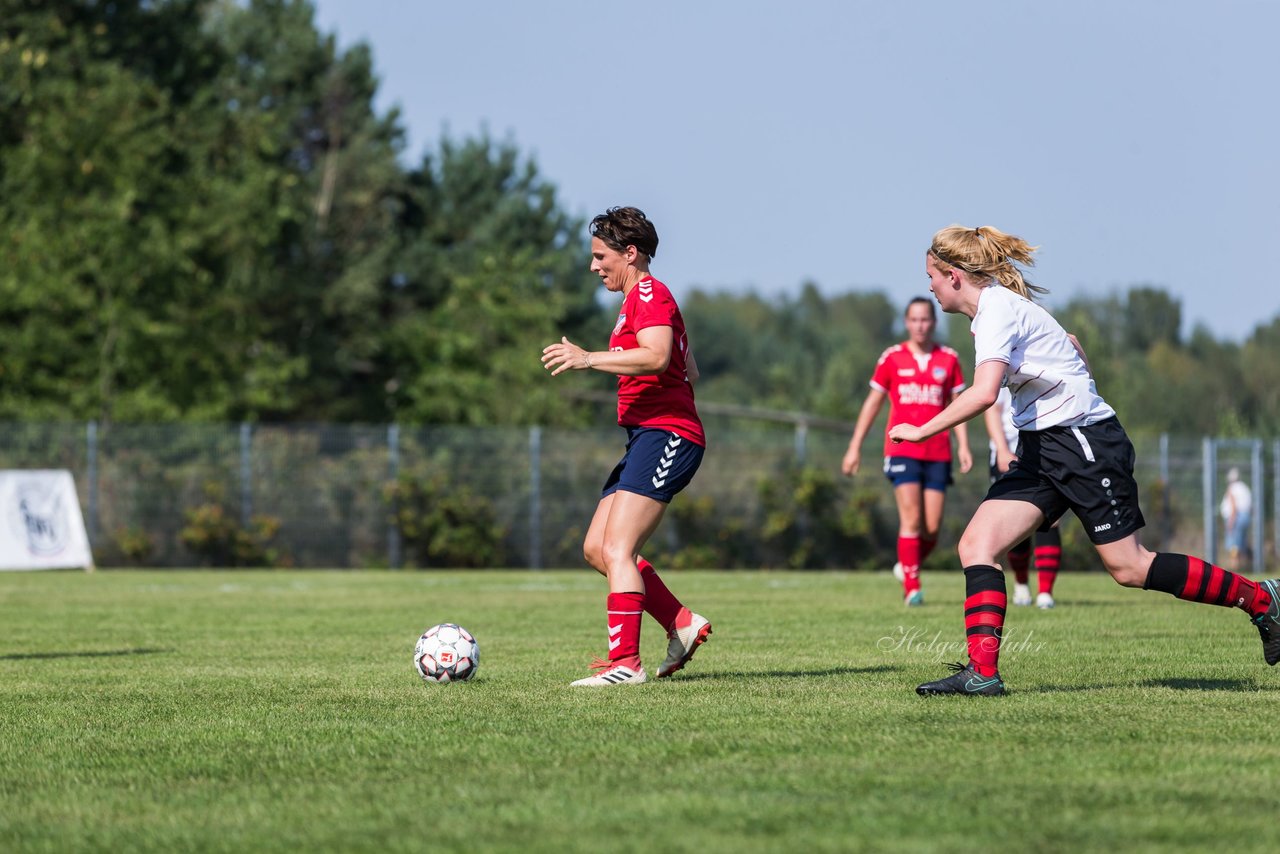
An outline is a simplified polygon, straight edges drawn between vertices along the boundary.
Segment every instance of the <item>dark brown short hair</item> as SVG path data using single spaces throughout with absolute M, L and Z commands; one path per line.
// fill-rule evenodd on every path
M 929 309 L 932 317 L 936 322 L 937 318 L 937 314 L 934 300 L 924 297 L 915 297 L 909 301 L 904 312 L 904 318 L 909 311 L 912 305 L 919 304 L 925 304 Z
M 637 250 L 651 259 L 655 256 L 659 240 L 655 227 L 642 211 L 634 207 L 625 206 L 610 208 L 604 213 L 593 218 L 590 225 L 590 234 L 601 239 L 605 244 L 616 251 L 622 252 L 629 246 L 634 245 Z

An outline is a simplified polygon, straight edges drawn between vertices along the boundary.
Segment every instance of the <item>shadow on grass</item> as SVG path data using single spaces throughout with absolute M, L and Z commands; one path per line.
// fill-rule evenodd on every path
M 1254 692 L 1260 689 L 1258 684 L 1252 680 L 1232 679 L 1167 678 L 1148 680 L 1140 684 L 1144 687 L 1161 687 L 1179 690 L 1217 691 L 1247 691 Z
M 0 660 L 16 661 L 21 660 L 35 660 L 73 658 L 91 658 L 159 654 L 168 653 L 174 650 L 163 648 L 134 648 L 130 649 L 103 651 L 87 651 L 73 652 L 67 651 L 53 652 L 0 654 Z
M 772 670 L 750 671 L 722 671 L 711 673 L 701 673 L 683 674 L 673 677 L 673 681 L 688 681 L 718 679 L 753 678 L 818 678 L 851 675 L 863 675 L 867 674 L 900 671 L 900 667 L 884 665 L 866 667 L 837 667 L 812 670 Z
M 1128 687 L 1132 687 L 1132 683 L 1098 684 L 1053 685 L 1040 686 L 1032 688 L 1014 687 L 1009 689 L 1010 693 L 1025 694 L 1043 694 L 1074 693 L 1111 690 Z
M 1255 681 L 1246 679 L 1176 678 L 1149 679 L 1136 684 L 1137 687 L 1152 688 L 1169 688 L 1174 690 L 1255 692 L 1268 689 L 1259 686 Z M 1123 689 L 1135 687 L 1135 683 L 1121 682 L 1122 683 L 1102 684 L 1055 685 L 1011 689 L 1011 693 L 1040 694 L 1071 693 Z

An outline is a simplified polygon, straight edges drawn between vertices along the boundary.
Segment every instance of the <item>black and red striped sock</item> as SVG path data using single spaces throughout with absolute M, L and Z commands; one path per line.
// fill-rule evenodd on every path
M 1252 580 L 1192 556 L 1169 553 L 1156 553 L 1143 588 L 1167 592 L 1180 599 L 1228 607 L 1237 607 L 1254 617 L 1266 612 L 1271 603 L 1270 595 Z
M 681 602 L 673 595 L 648 561 L 641 557 L 637 562 L 645 589 L 644 610 L 662 625 L 665 630 L 670 630 L 683 606 Z
M 967 645 L 971 664 L 980 675 L 989 677 L 997 673 L 999 651 L 1007 602 L 1007 595 L 1004 575 L 997 567 L 988 565 L 965 567 L 966 593 L 964 612 Z
M 1060 534 L 1057 528 L 1053 528 L 1046 532 L 1036 535 L 1035 562 L 1038 578 L 1038 592 L 1052 594 L 1053 589 L 1057 574 L 1060 569 L 1061 555 L 1062 551 Z
M 1029 566 L 1031 554 L 1031 539 L 1026 539 L 1009 550 L 1007 554 L 1010 566 L 1015 578 L 1016 583 L 1026 585 L 1029 578 Z

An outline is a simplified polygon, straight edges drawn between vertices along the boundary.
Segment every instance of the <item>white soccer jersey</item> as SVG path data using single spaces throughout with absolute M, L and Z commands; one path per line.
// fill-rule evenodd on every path
M 1062 327 L 1044 308 L 1000 285 L 994 284 L 982 289 L 971 328 L 975 341 L 975 367 L 989 361 L 1000 361 L 1006 364 L 1005 382 L 1012 396 L 1011 414 L 1014 425 L 1020 430 L 1039 431 L 1058 426 L 1078 427 L 1097 423 L 1115 415 L 1115 411 L 1098 395 L 1092 376 Z

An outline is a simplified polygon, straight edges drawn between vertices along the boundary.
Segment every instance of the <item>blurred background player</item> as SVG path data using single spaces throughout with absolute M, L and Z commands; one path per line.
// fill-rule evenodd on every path
M 1227 551 L 1227 568 L 1234 570 L 1241 569 L 1242 563 L 1247 564 L 1250 557 L 1247 541 L 1247 534 L 1250 526 L 1252 505 L 1252 490 L 1241 480 L 1238 468 L 1232 467 L 1227 474 L 1227 486 L 1220 507 L 1220 514 L 1224 522 L 1224 544 Z
M 701 463 L 705 446 L 704 430 L 694 403 L 692 384 L 698 377 L 682 316 L 668 288 L 648 273 L 659 242 L 655 226 L 635 207 L 615 207 L 591 220 L 591 271 L 600 276 L 606 290 L 624 295 L 607 351 L 588 352 L 565 338 L 544 348 L 542 362 L 554 377 L 567 370 L 595 370 L 618 375 L 618 424 L 627 430 L 627 450 L 606 481 L 583 545 L 586 561 L 609 580 L 606 605 L 608 656 L 593 663 L 596 674 L 573 682 L 573 686 L 608 686 L 643 683 L 648 679 L 639 655 L 641 618 L 646 611 L 668 631 L 668 654 L 655 674 L 662 679 L 681 669 L 711 632 L 710 622 L 682 605 L 639 552 L 659 524 L 671 499 L 691 481 Z
M 908 339 L 883 351 L 870 382 L 871 389 L 861 409 L 841 469 L 847 477 L 859 472 L 861 447 L 887 396 L 890 401 L 888 429 L 898 424 L 921 425 L 938 414 L 964 387 L 964 378 L 956 351 L 934 342 L 937 316 L 933 301 L 917 297 L 908 304 L 904 317 Z M 947 485 L 952 483 L 951 469 L 952 451 L 949 431 L 943 431 L 922 444 L 896 445 L 885 439 L 884 473 L 893 486 L 900 521 L 894 576 L 902 582 L 905 604 L 911 607 L 924 604 L 918 569 L 936 545 L 944 510 Z M 965 474 L 973 467 L 966 426 L 962 423 L 955 426 L 960 471 Z
M 1009 470 L 1011 464 L 1017 457 L 1018 430 L 1013 421 L 1010 408 L 1011 396 L 1007 388 L 1002 387 L 995 402 L 984 414 L 985 424 L 990 440 L 990 475 L 992 483 Z M 1038 591 L 1034 601 L 1039 609 L 1050 609 L 1054 607 L 1053 589 L 1061 561 L 1061 540 L 1059 524 L 1055 523 L 1048 531 L 1036 531 L 1034 536 Z M 1028 537 L 1010 549 L 1006 555 L 1015 579 L 1013 602 L 1014 606 L 1029 606 L 1033 602 L 1028 582 L 1033 538 Z
M 953 665 L 952 674 L 916 687 L 919 695 L 999 695 L 1006 691 L 997 667 L 1007 603 L 1005 577 L 997 565 L 997 558 L 1036 529 L 1072 510 L 1082 523 L 1107 571 L 1122 586 L 1162 591 L 1183 600 L 1241 609 L 1259 632 L 1266 664 L 1280 663 L 1280 579 L 1257 582 L 1193 556 L 1146 550 L 1137 533 L 1145 526 L 1134 475 L 1135 451 L 1113 408 L 1100 397 L 1077 342 L 1031 295 L 1044 290 L 1028 283 L 1018 265 L 1031 265 L 1035 248 L 1022 239 L 987 226 L 972 228 L 956 225 L 937 231 L 925 257 L 931 290 L 944 310 L 970 317 L 975 349 L 974 382 L 941 413 L 923 426 L 899 424 L 889 432 L 893 442 L 920 442 L 986 411 L 1006 384 L 1011 392 L 1013 419 L 1019 428 L 1018 463 L 992 484 L 961 537 L 958 553 L 965 572 L 964 620 L 969 663 Z

